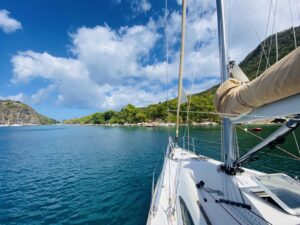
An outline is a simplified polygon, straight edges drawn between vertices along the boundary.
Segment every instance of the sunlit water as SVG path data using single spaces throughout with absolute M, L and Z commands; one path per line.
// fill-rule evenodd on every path
M 0 224 L 120 224 L 141 225 L 146 223 L 151 197 L 152 174 L 157 163 L 158 167 L 156 175 L 160 172 L 163 156 L 163 152 L 167 146 L 168 136 L 173 134 L 174 127 L 170 131 L 166 128 L 111 127 L 89 126 L 39 126 L 35 127 L 0 127 Z M 194 141 L 197 152 L 220 160 L 220 127 L 204 127 L 191 129 L 191 136 L 195 137 Z M 250 167 L 267 172 L 287 171 L 291 175 L 299 175 L 298 161 L 287 159 L 279 152 L 273 151 L 250 164 Z M 251 136 L 242 134 L 239 140 L 242 152 L 251 147 L 257 140 Z M 266 136 L 273 127 L 266 127 L 260 136 Z M 281 157 L 269 155 L 277 153 Z M 295 149 L 294 145 L 287 146 Z M 190 145 L 190 151 L 194 147 Z

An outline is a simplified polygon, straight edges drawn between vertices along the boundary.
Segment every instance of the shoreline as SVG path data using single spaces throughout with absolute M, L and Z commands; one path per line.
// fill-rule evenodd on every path
M 145 122 L 143 123 L 136 123 L 130 124 L 132 123 L 116 124 L 64 124 L 67 125 L 73 125 L 92 126 L 97 126 L 114 127 L 146 127 L 150 128 L 155 127 L 173 127 L 177 125 L 174 123 L 167 123 L 149 122 Z M 197 123 L 193 122 L 190 126 L 214 126 L 219 125 L 219 123 L 211 122 L 207 122 Z M 181 124 L 180 126 L 185 126 L 185 124 Z

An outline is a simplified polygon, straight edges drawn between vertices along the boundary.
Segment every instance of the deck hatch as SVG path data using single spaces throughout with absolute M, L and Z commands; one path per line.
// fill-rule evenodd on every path
M 300 186 L 299 182 L 298 182 L 287 175 L 282 173 L 275 174 L 271 174 L 255 176 L 254 179 L 256 182 L 262 189 L 265 192 L 283 209 L 290 214 L 295 215 L 300 215 Z

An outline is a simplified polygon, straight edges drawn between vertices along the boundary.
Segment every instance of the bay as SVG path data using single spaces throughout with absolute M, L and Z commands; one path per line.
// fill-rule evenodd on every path
M 135 225 L 146 224 L 151 198 L 152 175 L 156 165 L 155 178 L 159 175 L 165 150 L 168 142 L 168 136 L 174 134 L 174 128 L 113 127 L 93 126 L 54 126 L 0 127 L 0 224 L 122 224 Z M 194 138 L 195 152 L 220 160 L 220 126 L 213 127 L 199 127 L 191 129 L 191 134 Z M 275 172 L 283 170 L 293 176 L 299 175 L 299 162 L 288 158 L 281 152 L 275 150 L 266 154 L 259 155 L 259 159 L 248 164 L 248 166 L 266 172 Z M 238 131 L 241 154 L 258 142 L 256 138 L 242 131 Z M 266 126 L 259 135 L 263 137 L 267 136 L 277 126 Z M 297 150 L 291 138 L 285 148 L 292 148 L 296 155 Z M 193 150 L 192 140 L 190 141 L 189 150 Z M 186 148 L 189 143 L 185 142 Z M 299 137 L 299 132 L 295 135 Z

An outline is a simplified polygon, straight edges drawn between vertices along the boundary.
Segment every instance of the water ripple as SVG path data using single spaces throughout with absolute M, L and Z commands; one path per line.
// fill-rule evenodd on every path
M 168 129 L 120 128 L 65 126 L 59 128 L 51 126 L 34 127 L 0 128 L 0 224 L 83 224 L 138 225 L 146 223 L 150 203 L 152 174 L 157 161 L 160 159 L 158 169 L 159 173 L 162 164 L 163 152 L 167 144 Z M 208 150 L 204 153 L 215 158 L 220 158 L 219 147 L 214 144 L 220 136 L 218 128 L 206 128 L 201 130 L 192 130 L 191 135 L 205 136 L 205 140 L 199 137 L 198 144 Z M 294 164 L 293 170 L 297 169 Z

